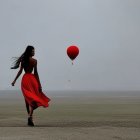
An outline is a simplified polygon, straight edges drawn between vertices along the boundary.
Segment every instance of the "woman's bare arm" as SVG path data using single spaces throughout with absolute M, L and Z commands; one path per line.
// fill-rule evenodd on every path
M 35 76 L 39 84 L 39 90 L 42 91 L 41 89 L 42 89 L 39 77 L 37 67 L 37 60 L 35 60 L 34 73 Z
M 17 74 L 14 80 L 11 84 L 13 87 L 15 83 L 18 78 L 21 74 L 23 70 L 23 68 L 21 64 L 20 69 Z

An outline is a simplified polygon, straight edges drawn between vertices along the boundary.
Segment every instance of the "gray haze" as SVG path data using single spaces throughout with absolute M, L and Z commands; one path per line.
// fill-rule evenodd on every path
M 22 76 L 18 79 L 15 87 L 11 87 L 10 83 L 11 83 L 19 70 L 9 70 L 12 63 L 11 57 L 15 56 L 19 56 L 25 49 L 28 44 L 34 46 L 36 50 L 35 58 L 38 60 L 38 70 L 43 89 L 54 90 L 66 89 L 89 90 L 140 90 L 140 11 L 140 0 L 0 0 L 0 79 L 0 89 L 20 89 L 20 81 Z M 71 45 L 79 45 L 80 53 L 74 62 L 73 67 L 70 60 L 66 54 L 66 48 Z

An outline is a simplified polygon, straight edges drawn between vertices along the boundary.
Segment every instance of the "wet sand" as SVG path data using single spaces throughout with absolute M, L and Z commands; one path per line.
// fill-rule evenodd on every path
M 34 111 L 34 119 L 35 127 L 27 127 L 27 115 L 26 111 L 23 97 L 21 91 L 0 91 L 0 140 L 35 140 L 86 140 L 84 139 L 93 140 L 140 140 L 140 92 L 113 92 L 75 91 L 67 92 L 69 91 L 48 91 L 47 94 L 51 99 L 49 108 L 45 108 L 41 107 Z

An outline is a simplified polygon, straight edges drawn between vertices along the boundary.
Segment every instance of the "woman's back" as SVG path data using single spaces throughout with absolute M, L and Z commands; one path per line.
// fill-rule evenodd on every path
M 33 70 L 36 64 L 37 60 L 31 57 L 29 59 L 29 63 L 27 67 L 24 67 L 25 74 L 26 73 L 32 73 Z

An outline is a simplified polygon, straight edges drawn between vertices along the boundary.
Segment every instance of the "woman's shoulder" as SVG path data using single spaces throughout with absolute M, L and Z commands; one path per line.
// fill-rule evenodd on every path
M 34 64 L 38 63 L 37 62 L 37 59 L 31 58 L 30 57 L 30 61 Z

